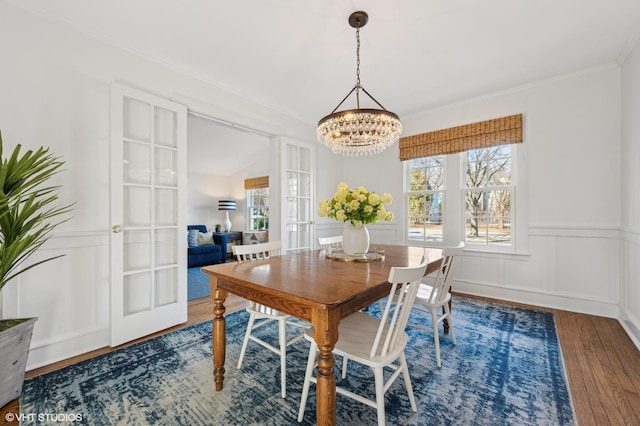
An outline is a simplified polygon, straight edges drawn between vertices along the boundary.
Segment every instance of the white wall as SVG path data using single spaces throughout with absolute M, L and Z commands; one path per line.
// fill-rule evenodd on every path
M 308 139 L 315 133 L 313 127 L 209 85 L 186 75 L 27 12 L 0 1 L 0 122 L 6 153 L 18 142 L 29 148 L 47 146 L 66 161 L 67 171 L 57 176 L 57 183 L 63 184 L 62 202 L 76 202 L 73 219 L 59 228 L 39 255 L 66 254 L 62 258 L 30 270 L 3 289 L 1 314 L 6 317 L 37 317 L 28 365 L 29 369 L 108 345 L 109 305 L 109 104 L 110 83 L 116 81 L 164 97 L 179 100 L 198 112 L 253 128 L 279 129 L 293 137 Z M 190 175 L 194 192 L 208 196 L 216 187 L 208 188 L 208 182 L 219 177 Z M 204 203 L 190 212 L 190 219 L 201 221 L 211 206 Z
M 621 188 L 621 234 L 622 238 L 621 259 L 621 307 L 622 311 L 621 322 L 638 347 L 640 347 L 640 170 L 638 166 L 640 162 L 640 118 L 640 42 L 637 42 L 633 50 L 624 63 L 622 69 L 621 164 L 622 183 Z
M 521 253 L 505 255 L 466 251 L 456 276 L 455 291 L 618 318 L 620 298 L 619 230 L 620 220 L 620 70 L 616 66 L 577 74 L 450 106 L 411 117 L 403 117 L 404 135 L 416 134 L 518 113 L 524 113 L 527 175 L 518 191 L 527 190 L 528 217 L 526 230 L 527 244 Z M 379 156 L 347 160 L 343 172 L 344 180 L 351 185 L 362 185 L 377 192 L 391 192 L 394 198 L 391 209 L 396 215 L 394 225 L 372 231 L 372 240 L 404 242 L 403 213 L 402 167 L 397 146 Z M 448 245 L 458 241 L 446 241 Z
M 187 223 L 191 225 L 200 224 L 206 225 L 208 229 L 214 229 L 215 224 L 223 224 L 226 216 L 223 212 L 218 210 L 218 200 L 231 198 L 235 199 L 232 195 L 230 190 L 234 177 L 230 176 L 223 176 L 212 174 L 188 172 L 187 217 Z M 237 206 L 239 212 L 231 212 L 230 218 L 241 212 L 240 206 Z M 235 224 L 235 219 L 231 222 Z

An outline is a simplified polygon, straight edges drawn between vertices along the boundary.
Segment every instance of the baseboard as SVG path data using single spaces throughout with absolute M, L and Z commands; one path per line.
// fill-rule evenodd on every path
M 635 345 L 640 352 L 640 324 L 637 319 L 630 315 L 629 311 L 622 307 L 622 315 L 619 321 L 623 328 L 626 332 Z
M 618 319 L 620 318 L 620 307 L 617 302 L 590 299 L 568 294 L 562 294 L 547 292 L 538 289 L 534 289 L 509 286 L 497 285 L 493 283 L 468 280 L 461 280 L 454 278 L 453 288 L 454 292 L 532 305 L 586 314 Z
M 110 341 L 109 330 L 106 328 L 76 334 L 53 342 L 39 341 L 33 341 L 29 353 L 26 370 L 28 371 L 41 367 L 108 346 Z

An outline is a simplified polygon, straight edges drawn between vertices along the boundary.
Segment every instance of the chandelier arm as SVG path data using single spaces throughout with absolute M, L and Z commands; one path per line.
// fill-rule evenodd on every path
M 361 86 L 362 87 L 360 87 L 365 94 L 369 96 L 369 98 L 373 100 L 379 107 L 385 111 L 387 111 L 385 107 L 378 102 L 374 97 Z
M 336 112 L 339 107 L 343 104 L 354 91 L 355 90 L 356 90 L 358 86 L 356 84 L 351 90 L 343 99 L 334 109 L 331 113 L 332 114 Z

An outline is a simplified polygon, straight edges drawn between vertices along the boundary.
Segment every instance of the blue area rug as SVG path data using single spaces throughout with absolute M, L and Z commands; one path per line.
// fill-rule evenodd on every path
M 99 425 L 228 425 L 295 425 L 309 344 L 303 340 L 291 346 L 288 355 L 287 399 L 280 398 L 278 356 L 256 344 L 249 344 L 242 371 L 235 368 L 248 315 L 242 311 L 227 316 L 227 359 L 224 391 L 214 391 L 211 352 L 211 322 L 202 323 L 31 379 L 26 381 L 20 403 L 22 413 L 61 413 L 82 416 L 80 424 Z M 402 380 L 397 380 L 386 395 L 386 419 L 388 425 L 575 425 L 574 418 L 552 314 L 456 297 L 454 307 L 458 345 L 453 347 L 449 337 L 442 337 L 442 369 L 436 368 L 432 334 L 410 328 L 411 338 L 407 356 L 419 412 L 411 411 Z M 377 423 L 375 409 L 337 395 L 337 423 L 343 425 L 368 425 Z M 374 394 L 372 374 L 367 369 L 350 362 L 348 380 L 337 379 L 339 384 Z M 312 385 L 303 424 L 313 424 L 315 420 L 315 386 Z M 276 340 L 276 327 L 269 334 Z M 375 303 L 370 309 L 374 315 L 377 307 Z
M 188 268 L 187 272 L 188 272 L 187 278 L 188 286 L 188 301 L 210 296 L 210 291 L 209 276 L 201 272 L 201 267 L 196 267 L 192 268 Z

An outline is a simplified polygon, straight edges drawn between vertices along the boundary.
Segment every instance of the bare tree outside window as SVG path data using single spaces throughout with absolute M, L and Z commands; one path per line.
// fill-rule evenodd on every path
M 466 207 L 466 223 L 465 230 L 467 242 L 474 244 L 497 245 L 511 245 L 512 236 L 511 231 L 511 207 L 513 195 L 511 145 L 496 146 L 467 151 L 465 161 L 466 189 L 464 189 L 464 195 Z

